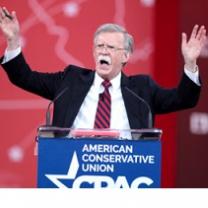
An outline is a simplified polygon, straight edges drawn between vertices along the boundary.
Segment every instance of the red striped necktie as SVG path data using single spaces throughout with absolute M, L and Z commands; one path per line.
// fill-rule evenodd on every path
M 102 84 L 104 87 L 104 92 L 100 94 L 99 93 L 99 98 L 96 115 L 95 118 L 94 128 L 100 128 L 98 129 L 106 128 L 110 128 L 110 124 L 111 108 L 111 97 L 109 92 L 109 88 L 111 85 L 111 84 L 108 80 L 104 80 L 102 83 Z

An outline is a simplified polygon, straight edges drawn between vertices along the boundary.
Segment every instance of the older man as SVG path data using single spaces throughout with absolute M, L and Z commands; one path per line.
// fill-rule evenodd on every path
M 41 73 L 32 70 L 26 62 L 21 51 L 20 40 L 20 27 L 15 12 L 10 13 L 6 8 L 0 8 L 0 28 L 7 41 L 7 48 L 4 55 L 1 60 L 2 65 L 12 83 L 26 90 L 48 99 L 53 100 L 60 92 L 65 91 L 62 96 L 57 99 L 54 105 L 54 110 L 53 125 L 61 127 L 87 128 L 135 129 L 148 127 L 148 113 L 150 107 L 153 117 L 156 114 L 166 113 L 193 107 L 197 104 L 200 92 L 199 71 L 196 62 L 206 38 L 206 31 L 204 27 L 194 26 L 189 40 L 186 34 L 182 34 L 182 42 L 181 47 L 184 60 L 184 72 L 181 80 L 177 88 L 171 89 L 164 89 L 157 85 L 149 76 L 143 75 L 126 76 L 122 71 L 129 59 L 133 51 L 133 38 L 125 29 L 118 25 L 114 24 L 105 24 L 100 26 L 95 33 L 93 52 L 95 63 L 95 70 L 87 69 L 72 65 L 67 66 L 63 71 L 55 73 Z

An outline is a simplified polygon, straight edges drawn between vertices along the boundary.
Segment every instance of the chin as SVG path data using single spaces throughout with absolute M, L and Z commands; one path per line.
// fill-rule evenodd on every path
M 109 79 L 110 75 L 110 73 L 106 71 L 100 70 L 96 72 L 98 73 L 98 75 L 104 79 Z

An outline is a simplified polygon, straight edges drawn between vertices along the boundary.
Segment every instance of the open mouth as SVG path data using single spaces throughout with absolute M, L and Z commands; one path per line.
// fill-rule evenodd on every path
M 102 55 L 98 57 L 98 60 L 101 65 L 110 65 L 111 64 L 111 60 L 109 56 L 102 56 Z
M 109 65 L 109 62 L 105 60 L 100 60 L 100 64 L 104 64 Z

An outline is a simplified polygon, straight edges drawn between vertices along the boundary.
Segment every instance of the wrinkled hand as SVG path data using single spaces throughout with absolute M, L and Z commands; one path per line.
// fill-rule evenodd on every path
M 15 49 L 20 46 L 20 28 L 19 23 L 17 19 L 16 14 L 14 11 L 10 13 L 9 12 L 5 7 L 1 8 L 0 6 L 0 29 L 6 38 L 7 42 L 7 50 L 11 50 Z
M 185 67 L 189 70 L 193 72 L 196 71 L 196 62 L 205 43 L 206 39 L 206 30 L 204 26 L 199 27 L 198 25 L 195 25 L 193 29 L 190 37 L 188 41 L 187 38 L 187 34 L 183 33 L 182 34 L 182 41 L 181 48 L 184 59 L 185 65 Z

